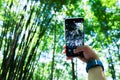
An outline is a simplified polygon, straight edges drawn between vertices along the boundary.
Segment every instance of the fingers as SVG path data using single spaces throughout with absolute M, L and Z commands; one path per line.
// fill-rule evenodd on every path
M 64 44 L 62 53 L 65 54 L 66 54 L 66 44 L 65 46 Z
M 77 53 L 82 51 L 86 51 L 86 50 L 88 46 L 81 46 L 77 47 L 75 50 L 74 48 L 74 53 Z M 66 45 L 64 45 L 63 47 L 64 51 L 63 49 L 63 54 L 66 54 Z M 69 60 L 73 58 L 74 57 L 68 57 L 65 59 Z M 87 61 L 85 60 L 81 60 L 85 62 Z
M 64 45 L 63 48 L 64 50 L 61 52 L 64 54 L 66 54 L 66 45 Z M 66 60 L 70 60 L 74 57 L 66 57 Z
M 77 47 L 75 50 L 74 48 L 74 53 L 77 53 L 85 50 L 85 47 L 84 46 L 81 46 Z
M 83 51 L 84 52 L 88 51 L 88 50 L 90 47 L 86 45 L 82 46 L 78 46 L 75 50 L 74 48 L 74 53 L 77 53 Z
M 66 54 L 66 49 L 65 49 L 61 52 L 64 54 Z
M 69 60 L 73 58 L 74 57 L 66 57 L 66 60 Z M 63 52 L 63 54 L 66 54 L 66 49 L 64 49 Z
M 80 58 L 82 57 L 77 57 L 84 62 L 87 62 L 92 59 L 99 59 L 95 52 L 92 50 L 93 49 L 86 45 L 83 46 L 78 46 L 75 50 L 74 48 L 74 52 L 75 54 L 80 52 L 83 51 L 83 52 L 84 57 Z M 63 48 L 63 53 L 66 54 L 66 45 L 64 45 Z M 66 60 L 70 60 L 71 59 L 75 57 L 67 57 Z

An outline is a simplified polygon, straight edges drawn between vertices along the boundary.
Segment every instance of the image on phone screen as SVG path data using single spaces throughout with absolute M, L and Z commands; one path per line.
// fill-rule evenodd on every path
M 83 26 L 84 28 L 83 23 L 83 18 L 77 18 L 73 19 L 66 19 L 65 22 L 65 32 L 66 46 L 66 55 L 69 57 L 74 57 L 79 56 L 83 53 L 78 54 L 74 54 L 73 51 L 73 49 L 76 49 L 78 45 L 79 46 L 85 45 L 84 44 L 84 35 Z

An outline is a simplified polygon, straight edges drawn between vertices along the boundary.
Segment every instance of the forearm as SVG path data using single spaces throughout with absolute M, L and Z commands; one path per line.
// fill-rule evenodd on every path
M 105 75 L 103 71 L 101 66 L 97 66 L 95 67 L 94 67 L 88 70 L 88 80 L 106 80 L 105 77 Z

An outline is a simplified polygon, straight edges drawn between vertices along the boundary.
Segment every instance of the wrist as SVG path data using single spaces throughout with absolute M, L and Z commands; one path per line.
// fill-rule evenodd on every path
M 97 66 L 103 67 L 102 68 L 103 72 L 104 70 L 104 68 L 102 62 L 99 60 L 93 59 L 95 60 L 90 60 L 87 62 L 86 71 L 87 73 L 88 71 L 88 70 Z

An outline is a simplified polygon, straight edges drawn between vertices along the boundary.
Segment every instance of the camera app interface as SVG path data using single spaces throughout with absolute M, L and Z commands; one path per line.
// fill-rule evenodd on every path
M 84 45 L 83 44 L 83 22 L 78 22 L 73 21 L 69 22 L 66 22 L 66 30 L 65 28 L 66 36 L 65 34 L 66 40 L 66 44 L 67 48 L 66 46 L 67 50 L 67 52 L 66 50 L 67 54 L 69 54 L 71 57 L 73 54 L 73 49 L 74 49 L 78 46 Z

